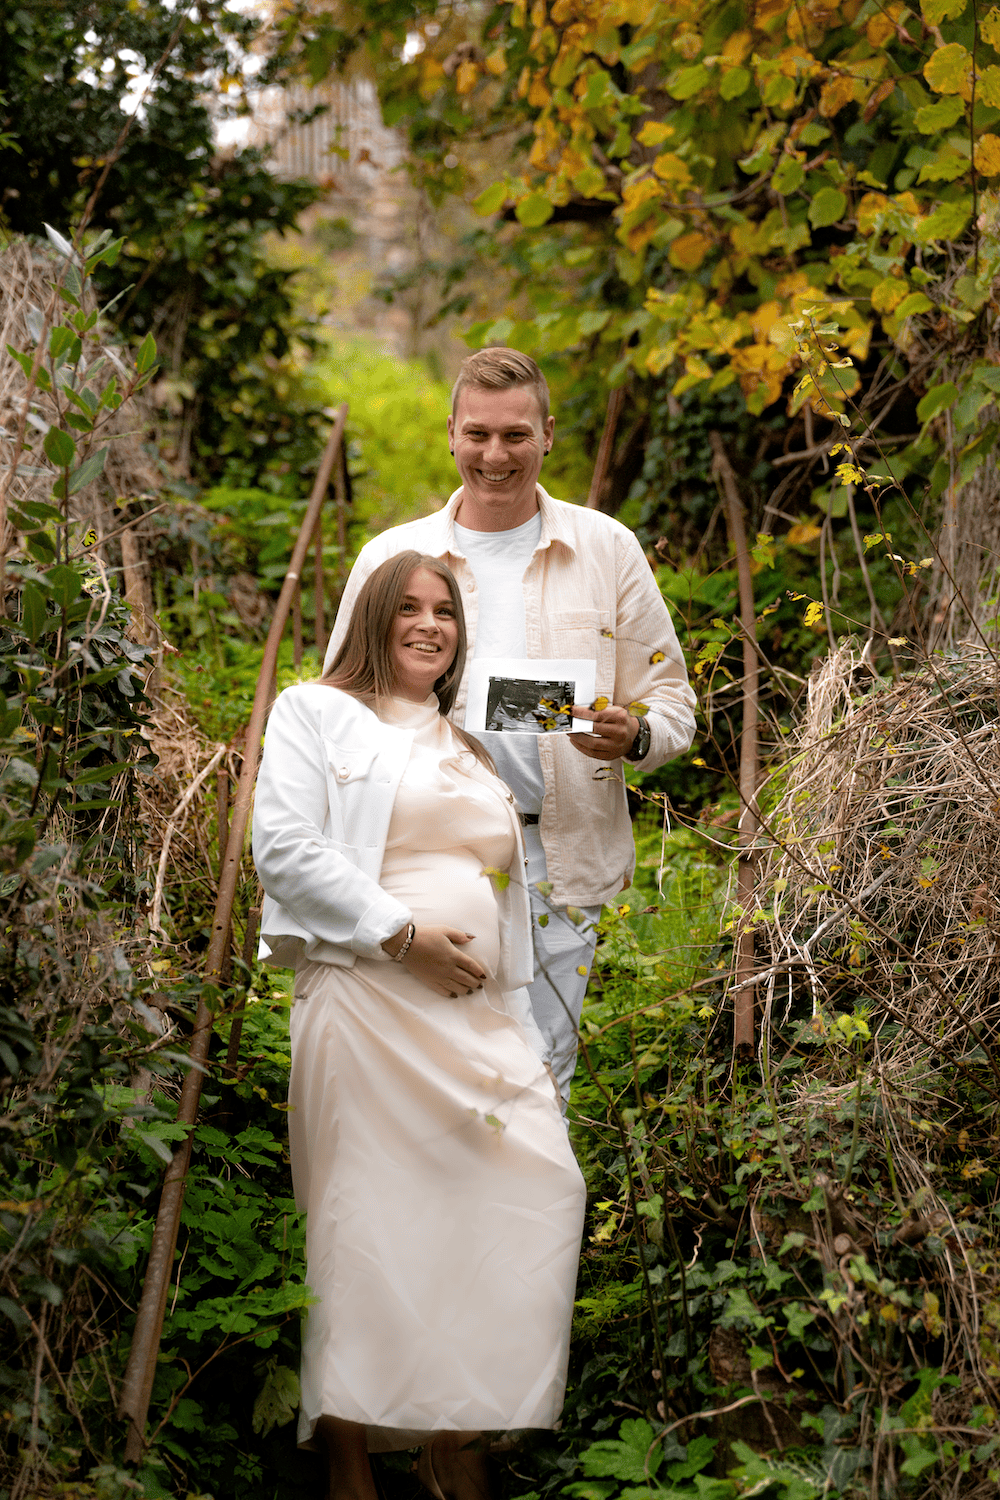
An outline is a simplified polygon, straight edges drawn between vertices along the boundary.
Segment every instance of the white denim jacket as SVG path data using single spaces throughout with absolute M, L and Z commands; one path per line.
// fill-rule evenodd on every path
M 651 744 L 638 769 L 651 770 L 689 749 L 695 732 L 694 701 L 673 623 L 648 563 L 632 531 L 602 513 L 554 499 L 537 486 L 542 533 L 523 580 L 528 657 L 595 659 L 598 695 L 624 708 L 637 701 L 647 705 Z M 540 736 L 539 752 L 545 787 L 540 827 L 554 903 L 593 907 L 609 901 L 633 875 L 635 853 L 620 760 L 604 764 L 582 755 L 562 735 Z M 462 592 L 471 660 L 478 622 L 478 598 L 474 575 L 454 536 L 454 521 L 463 491 L 457 490 L 441 511 L 382 533 L 364 546 L 350 574 L 326 657 L 327 668 L 342 643 L 357 593 L 367 576 L 387 558 L 409 548 L 444 560 L 455 574 Z M 467 681 L 463 678 L 452 715 L 458 725 L 464 722 Z
M 256 790 L 252 840 L 254 862 L 266 894 L 262 912 L 260 958 L 273 965 L 294 967 L 303 960 L 353 967 L 357 957 L 386 959 L 380 944 L 411 920 L 410 910 L 378 886 L 396 791 L 410 754 L 414 731 L 381 722 L 375 713 L 350 695 L 315 682 L 291 686 L 278 696 L 269 718 Z M 523 842 L 512 796 L 508 798 L 516 851 L 508 886 L 497 894 L 500 931 L 500 961 L 496 978 L 502 990 L 511 991 L 532 982 L 533 968 L 529 901 L 525 882 Z M 477 764 L 469 774 L 496 784 L 491 774 Z

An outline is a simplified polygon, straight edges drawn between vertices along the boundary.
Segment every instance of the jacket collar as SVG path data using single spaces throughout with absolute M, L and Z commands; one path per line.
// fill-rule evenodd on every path
M 537 550 L 548 547 L 554 542 L 566 547 L 569 551 L 575 551 L 575 541 L 565 513 L 563 503 L 554 499 L 539 485 L 535 485 L 542 521 L 541 532 Z M 465 555 L 459 548 L 454 532 L 455 517 L 460 505 L 463 491 L 460 486 L 450 497 L 445 507 L 431 518 L 436 524 L 435 535 L 436 546 L 435 555 L 448 555 L 465 560 Z

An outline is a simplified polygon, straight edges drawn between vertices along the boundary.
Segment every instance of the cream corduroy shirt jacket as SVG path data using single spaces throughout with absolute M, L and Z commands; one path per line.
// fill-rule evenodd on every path
M 651 770 L 686 751 L 693 741 L 695 696 L 689 684 L 675 629 L 648 563 L 632 531 L 602 513 L 554 499 L 537 486 L 542 533 L 523 580 L 528 657 L 537 658 L 593 658 L 596 662 L 596 692 L 616 705 L 646 703 L 652 742 L 638 769 Z M 540 827 L 554 903 L 593 907 L 609 901 L 633 876 L 635 855 L 621 762 L 598 762 L 577 751 L 563 734 L 539 736 L 539 752 L 545 787 Z M 470 660 L 478 624 L 478 598 L 474 575 L 454 536 L 454 522 L 463 492 L 459 488 L 440 512 L 385 531 L 364 546 L 350 574 L 327 653 L 325 671 L 343 642 L 354 601 L 363 582 L 385 559 L 410 548 L 445 561 L 457 577 L 464 602 Z M 468 676 L 461 684 L 451 718 L 464 724 Z

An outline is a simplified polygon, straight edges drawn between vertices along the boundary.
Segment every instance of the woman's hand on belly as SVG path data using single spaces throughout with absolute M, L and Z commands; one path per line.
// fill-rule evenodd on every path
M 415 927 L 413 939 L 401 963 L 402 967 L 437 993 L 452 998 L 467 995 L 481 988 L 487 972 L 473 957 L 462 952 L 463 946 L 474 940 L 475 935 L 450 926 L 423 924 Z

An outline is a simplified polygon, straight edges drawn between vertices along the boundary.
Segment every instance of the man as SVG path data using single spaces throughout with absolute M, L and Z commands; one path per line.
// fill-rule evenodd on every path
M 594 658 L 600 709 L 577 705 L 574 714 L 593 723 L 593 734 L 485 734 L 481 736 L 521 807 L 533 910 L 537 977 L 531 988 L 532 1007 L 565 1102 L 575 1067 L 579 1018 L 593 954 L 599 910 L 632 878 L 635 856 L 620 760 L 651 770 L 689 748 L 694 732 L 693 701 L 674 627 L 634 534 L 608 516 L 551 498 L 537 482 L 555 433 L 546 382 L 534 360 L 514 350 L 491 346 L 464 360 L 453 394 L 447 433 L 462 483 L 441 512 L 388 530 L 364 546 L 352 570 L 326 657 L 327 669 L 339 648 L 358 589 L 370 572 L 388 557 L 408 548 L 445 560 L 457 577 L 465 603 L 470 658 Z M 464 723 L 466 682 L 462 682 L 452 717 Z M 647 706 L 641 717 L 629 711 L 633 703 Z

